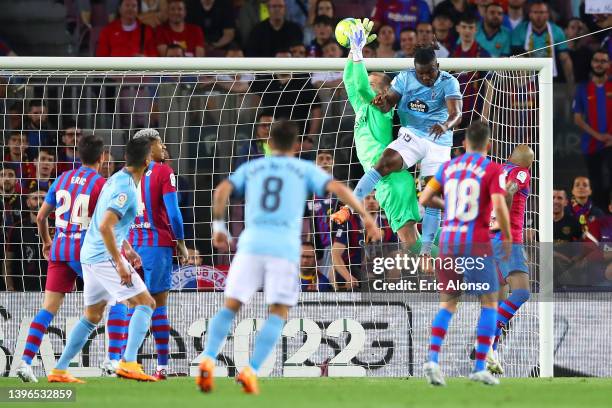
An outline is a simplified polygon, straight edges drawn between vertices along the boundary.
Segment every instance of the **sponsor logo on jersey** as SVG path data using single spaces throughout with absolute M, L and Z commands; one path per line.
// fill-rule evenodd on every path
M 429 109 L 428 105 L 424 102 L 418 99 L 413 101 L 408 102 L 408 109 L 409 109 L 416 112 L 426 113 L 430 110 Z

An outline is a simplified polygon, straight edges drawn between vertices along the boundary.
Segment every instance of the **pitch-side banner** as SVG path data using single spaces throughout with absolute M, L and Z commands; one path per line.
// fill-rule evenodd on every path
M 298 307 L 292 310 L 281 341 L 260 372 L 262 376 L 290 376 L 307 377 L 330 376 L 422 376 L 421 367 L 427 356 L 430 325 L 437 308 L 434 294 L 409 295 L 388 293 L 376 294 L 341 293 L 303 293 Z M 607 294 L 582 294 L 575 303 L 570 301 L 571 294 L 563 294 L 567 297 L 556 306 L 555 328 L 557 369 L 577 375 L 612 376 L 612 352 L 609 340 L 612 336 L 610 319 L 601 320 L 601 316 L 610 316 L 612 308 L 604 298 Z M 169 308 L 171 325 L 170 350 L 170 372 L 177 375 L 193 375 L 200 359 L 209 319 L 223 303 L 223 293 L 171 293 Z M 40 306 L 43 297 L 42 293 L 2 293 L 0 299 L 0 374 L 13 376 L 23 352 L 30 322 Z M 523 308 L 505 335 L 500 348 L 501 356 L 508 376 L 528 376 L 536 374 L 539 350 L 537 304 L 532 302 Z M 258 292 L 250 305 L 239 313 L 229 337 L 220 354 L 217 375 L 232 376 L 248 363 L 255 335 L 267 316 L 262 294 Z M 472 364 L 470 358 L 479 308 L 477 302 L 467 302 L 461 306 L 447 335 L 440 362 L 448 376 L 464 376 L 470 372 Z M 82 294 L 67 295 L 63 308 L 50 325 L 34 364 L 35 373 L 41 377 L 52 368 L 63 348 L 67 334 L 82 313 Z M 73 360 L 71 371 L 78 376 L 100 376 L 107 342 L 104 323 L 102 321 L 80 354 Z M 153 370 L 155 363 L 155 351 L 153 337 L 149 334 L 138 355 L 147 370 Z

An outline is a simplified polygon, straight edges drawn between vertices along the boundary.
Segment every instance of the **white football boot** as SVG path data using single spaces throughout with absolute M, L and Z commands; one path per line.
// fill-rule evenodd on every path
M 424 364 L 423 368 L 425 376 L 429 384 L 436 386 L 445 386 L 446 384 L 442 373 L 439 364 L 433 362 L 429 362 Z
M 32 367 L 23 361 L 22 360 L 16 372 L 17 376 L 24 382 L 31 382 L 36 383 L 39 381 L 36 377 L 33 372 Z

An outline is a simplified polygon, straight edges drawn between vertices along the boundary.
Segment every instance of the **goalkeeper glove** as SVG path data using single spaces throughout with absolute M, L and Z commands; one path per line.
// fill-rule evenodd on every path
M 366 44 L 370 44 L 371 43 L 377 38 L 377 34 L 371 34 L 371 32 L 373 28 L 374 22 L 369 20 L 368 18 L 363 18 L 365 19 L 361 20 L 361 25 L 363 26 L 366 38 L 367 38 L 366 43 Z
M 350 42 L 352 57 L 353 61 L 357 62 L 363 60 L 363 56 L 362 52 L 363 48 L 366 44 L 366 37 L 365 33 L 364 28 L 359 20 L 355 24 L 351 26 L 351 32 L 347 34 Z

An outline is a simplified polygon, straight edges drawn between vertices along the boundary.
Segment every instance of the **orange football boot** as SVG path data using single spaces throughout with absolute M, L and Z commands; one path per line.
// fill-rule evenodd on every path
M 348 221 L 350 218 L 352 214 L 350 208 L 347 206 L 342 206 L 338 211 L 330 215 L 330 219 L 336 223 L 337 224 L 342 224 Z
M 158 380 L 153 376 L 149 375 L 144 372 L 141 365 L 136 362 L 126 362 L 121 360 L 118 367 L 116 371 L 117 376 L 119 377 L 141 381 L 155 382 Z
M 214 387 L 214 379 L 213 375 L 215 366 L 214 362 L 209 358 L 206 357 L 200 362 L 199 367 L 199 374 L 196 378 L 196 384 L 202 392 L 209 393 Z
M 240 372 L 236 378 L 237 383 L 241 384 L 244 392 L 250 394 L 259 395 L 259 389 L 256 375 L 251 368 L 247 366 Z
M 48 382 L 53 383 L 75 383 L 82 384 L 86 383 L 86 382 L 73 376 L 65 370 L 52 369 L 51 373 L 48 376 Z

